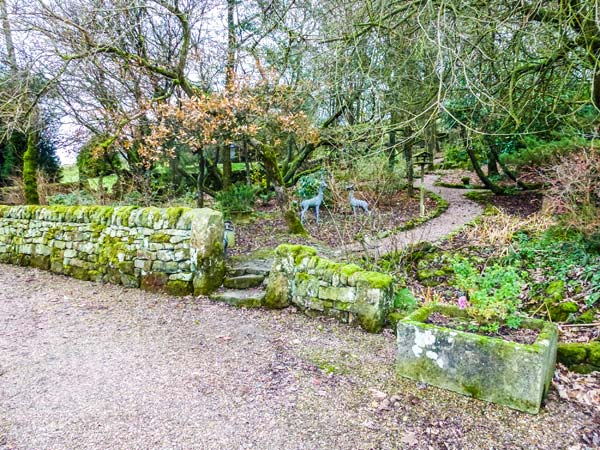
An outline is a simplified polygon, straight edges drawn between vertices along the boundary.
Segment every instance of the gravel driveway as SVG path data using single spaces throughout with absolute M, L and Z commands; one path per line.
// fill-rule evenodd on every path
M 579 430 L 590 426 L 591 416 L 583 408 L 560 400 L 554 392 L 540 415 L 532 416 L 405 380 L 397 380 L 393 374 L 394 340 L 390 332 L 374 336 L 347 326 L 287 311 L 243 310 L 215 304 L 203 298 L 177 298 L 114 286 L 78 281 L 45 272 L 0 264 L 0 447 L 11 449 L 147 449 L 151 448 L 206 449 L 254 448 L 258 449 L 461 448 L 567 448 L 580 442 Z

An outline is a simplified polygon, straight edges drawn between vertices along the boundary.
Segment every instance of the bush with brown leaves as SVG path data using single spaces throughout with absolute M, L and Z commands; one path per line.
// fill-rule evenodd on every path
M 547 192 L 549 210 L 560 217 L 564 225 L 574 228 L 587 234 L 597 233 L 600 229 L 600 151 L 592 146 L 590 147 L 582 147 L 579 152 L 568 155 L 561 161 L 553 166 L 546 174 L 546 181 L 550 187 Z

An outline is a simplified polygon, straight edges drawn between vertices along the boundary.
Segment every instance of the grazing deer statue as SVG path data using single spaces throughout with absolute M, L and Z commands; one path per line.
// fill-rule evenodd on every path
M 319 209 L 322 203 L 323 199 L 323 191 L 326 186 L 325 180 L 321 180 L 318 193 L 315 197 L 308 199 L 303 200 L 301 203 L 302 210 L 300 214 L 301 223 L 303 223 L 304 216 L 307 210 L 311 207 L 315 207 L 316 223 L 319 224 Z
M 368 206 L 368 202 L 363 200 L 357 199 L 354 196 L 354 189 L 355 191 L 354 185 L 350 185 L 346 188 L 349 192 L 349 202 L 353 210 L 354 217 L 356 218 L 357 214 L 357 208 L 361 208 L 364 212 L 370 215 L 370 212 Z

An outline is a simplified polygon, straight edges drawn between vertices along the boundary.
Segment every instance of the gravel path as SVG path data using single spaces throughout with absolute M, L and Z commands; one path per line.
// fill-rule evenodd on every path
M 291 310 L 279 311 L 235 309 L 200 298 L 177 298 L 121 287 L 80 281 L 36 270 L 0 264 L 0 447 L 10 449 L 226 449 L 249 448 L 263 449 L 472 448 L 566 448 L 579 442 L 581 428 L 590 426 L 591 416 L 584 408 L 560 400 L 553 391 L 542 414 L 531 416 L 393 376 L 394 340 L 392 334 L 371 335 L 344 325 L 305 316 Z
M 465 190 L 435 186 L 434 184 L 439 175 L 429 174 L 424 177 L 424 185 L 426 189 L 439 195 L 450 203 L 446 211 L 439 216 L 411 230 L 395 234 L 386 238 L 374 241 L 367 241 L 364 246 L 360 244 L 354 244 L 338 249 L 338 255 L 350 252 L 357 252 L 366 250 L 371 256 L 380 256 L 403 248 L 409 245 L 424 241 L 433 242 L 460 228 L 480 215 L 483 210 L 481 206 L 475 202 L 464 197 Z

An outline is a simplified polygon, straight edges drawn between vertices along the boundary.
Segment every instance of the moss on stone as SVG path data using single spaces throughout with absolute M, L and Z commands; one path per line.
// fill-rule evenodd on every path
M 600 369 L 600 342 L 596 341 L 588 343 L 589 349 L 588 360 L 592 365 L 597 366 L 599 371 Z
M 600 371 L 600 366 L 596 366 L 591 364 L 582 363 L 584 364 L 575 364 L 569 367 L 569 370 L 576 373 L 581 374 L 588 374 L 595 371 Z
M 563 299 L 565 290 L 565 282 L 562 280 L 555 280 L 550 283 L 545 290 L 545 294 L 547 295 L 549 301 L 553 303 L 559 302 Z
M 133 262 L 128 260 L 124 260 L 124 261 L 118 263 L 118 268 L 121 273 L 126 274 L 133 275 L 135 271 L 134 264 Z
M 387 274 L 376 272 L 371 272 L 365 271 L 363 272 L 355 272 L 352 276 L 354 283 L 359 284 L 363 282 L 367 284 L 372 288 L 384 289 L 390 287 L 393 280 L 391 276 Z
M 125 206 L 123 207 L 119 207 L 115 209 L 114 214 L 116 218 L 120 221 L 121 225 L 126 227 L 130 226 L 130 220 L 131 214 L 139 208 L 136 206 Z
M 269 276 L 266 292 L 263 303 L 265 307 L 272 309 L 281 309 L 289 306 L 291 302 L 289 284 L 287 277 L 283 274 L 275 272 L 271 272 Z
M 368 308 L 362 308 L 356 316 L 357 321 L 362 328 L 366 331 L 372 333 L 379 333 L 384 328 L 385 322 L 386 317 L 382 317 L 382 313 L 384 314 L 386 313 L 377 308 L 372 307 Z
M 49 269 L 51 264 L 50 257 L 51 256 L 39 255 L 33 255 L 30 260 L 30 262 L 31 266 L 42 270 L 47 270 Z
M 282 244 L 277 247 L 276 251 L 276 255 L 281 256 L 291 256 L 298 265 L 305 257 L 311 257 L 317 255 L 317 250 L 311 247 L 302 245 L 286 244 Z
M 578 313 L 579 307 L 576 303 L 572 302 L 566 302 L 551 306 L 548 306 L 549 319 L 555 322 L 563 322 L 568 320 L 571 314 Z
M 149 242 L 156 243 L 169 243 L 172 236 L 164 233 L 153 233 L 149 238 Z
M 494 194 L 490 191 L 484 190 L 486 191 L 470 191 L 465 193 L 464 196 L 469 199 L 476 202 L 482 204 L 486 205 L 485 204 L 489 203 Z
M 63 269 L 64 274 L 68 275 L 81 280 L 88 281 L 91 279 L 88 269 L 81 267 L 69 265 L 65 265 Z
M 589 349 L 587 344 L 575 343 L 559 343 L 557 349 L 557 361 L 569 367 L 575 364 L 583 363 L 587 360 L 588 354 Z
M 169 280 L 166 285 L 166 292 L 171 295 L 178 296 L 183 296 L 190 295 L 193 291 L 193 287 L 191 281 L 175 280 Z
M 225 266 L 222 260 L 219 260 L 211 258 L 206 258 L 203 262 L 204 267 L 197 270 L 193 279 L 194 295 L 205 295 L 212 292 L 221 286 L 225 273 Z
M 360 271 L 362 270 L 358 265 L 354 264 L 348 264 L 341 266 L 339 269 L 339 273 L 347 277 L 349 277 L 355 273 Z
M 398 322 L 406 317 L 408 313 L 405 311 L 398 309 L 396 309 L 388 313 L 387 318 L 387 323 L 390 327 L 395 332 Z
M 189 208 L 179 207 L 170 207 L 165 210 L 165 216 L 167 220 L 168 226 L 172 228 L 175 228 L 179 220 L 183 213 L 189 210 Z
M 575 321 L 576 323 L 587 324 L 592 323 L 596 320 L 595 319 L 597 313 L 597 309 L 594 308 L 587 311 L 581 314 Z

